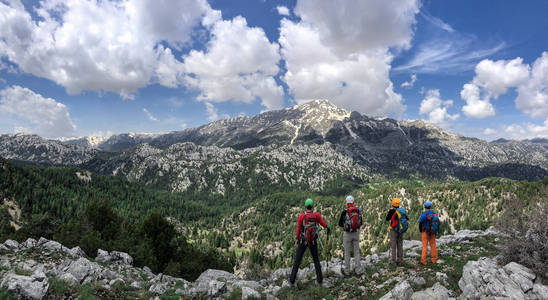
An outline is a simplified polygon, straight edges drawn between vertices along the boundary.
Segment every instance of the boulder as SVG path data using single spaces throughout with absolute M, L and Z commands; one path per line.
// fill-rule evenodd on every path
M 149 291 L 149 292 L 160 295 L 165 293 L 167 291 L 168 285 L 167 283 L 158 283 L 150 286 Z
M 131 266 L 133 262 L 133 258 L 128 254 L 124 252 L 114 251 L 109 252 L 104 250 L 98 249 L 97 254 L 96 260 L 100 261 L 113 263 L 123 265 L 127 265 Z
M 83 250 L 78 246 L 75 246 L 69 250 L 69 254 L 74 257 L 83 257 L 85 258 L 87 256 Z
M 422 286 L 426 284 L 426 280 L 423 277 L 419 276 L 415 276 L 417 277 L 413 277 L 411 280 L 412 283 L 418 286 Z
M 425 289 L 425 290 L 413 293 L 411 297 L 411 300 L 445 300 L 449 298 L 449 290 L 442 285 L 438 282 L 431 287 L 432 288 Z
M 84 284 L 92 282 L 103 279 L 103 268 L 96 263 L 90 261 L 85 258 L 80 258 L 75 261 L 69 261 L 69 265 L 61 270 L 59 272 L 62 277 L 64 273 L 69 273 L 74 276 L 79 284 Z
M 548 287 L 538 284 L 532 283 L 536 276 L 531 270 L 519 264 L 512 262 L 503 267 L 499 267 L 494 259 L 485 258 L 481 258 L 477 261 L 470 261 L 463 267 L 463 274 L 459 282 L 459 286 L 463 292 L 459 299 L 476 299 L 504 297 L 511 299 L 548 299 Z
M 413 290 L 407 280 L 404 280 L 404 281 L 398 284 L 389 292 L 379 299 L 382 300 L 406 300 L 410 299 L 413 294 Z
M 9 291 L 18 296 L 18 298 L 29 299 L 40 299 L 44 298 L 46 294 L 49 287 L 48 280 L 46 276 L 41 270 L 38 270 L 30 276 L 25 276 L 17 275 L 13 273 L 9 273 L 3 277 L 0 287 L 5 289 Z
M 213 280 L 216 280 L 226 282 L 234 282 L 238 280 L 240 280 L 235 275 L 226 271 L 220 270 L 208 269 L 201 274 L 196 281 L 196 283 L 205 282 Z
M 20 249 L 20 245 L 17 241 L 13 240 L 6 240 L 3 244 L 6 249 L 13 251 L 18 251 Z
M 21 246 L 23 249 L 27 249 L 34 248 L 36 246 L 37 242 L 36 240 L 32 238 L 28 238 L 26 241 L 21 244 Z
M 243 287 L 242 288 L 242 300 L 246 300 L 251 297 L 258 299 L 261 297 L 260 293 L 253 289 L 245 286 Z
M 440 272 L 436 272 L 436 279 L 438 282 L 447 283 L 448 277 L 445 273 Z
M 75 286 L 79 284 L 78 280 L 70 273 L 65 273 L 60 276 L 59 277 L 60 280 L 64 281 L 70 285 L 71 286 Z
M 135 282 L 132 282 L 130 286 L 134 288 L 139 290 L 143 288 L 143 286 L 142 282 L 137 281 L 133 281 Z
M 532 291 L 529 293 L 528 294 L 529 299 L 534 300 L 539 300 L 548 299 L 548 286 L 543 285 L 539 284 L 534 284 Z

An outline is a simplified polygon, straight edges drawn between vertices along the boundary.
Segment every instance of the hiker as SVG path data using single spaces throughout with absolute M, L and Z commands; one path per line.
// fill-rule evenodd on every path
M 339 226 L 344 228 L 343 238 L 344 250 L 344 267 L 342 271 L 344 275 L 349 275 L 351 271 L 350 259 L 351 249 L 353 249 L 355 266 L 357 273 L 362 272 L 361 265 L 360 250 L 359 245 L 360 233 L 359 229 L 362 224 L 361 208 L 359 208 L 355 205 L 355 201 L 353 196 L 350 195 L 346 197 L 346 207 L 342 212 L 339 219 Z
M 428 244 L 430 244 L 430 248 L 431 260 L 433 264 L 436 264 L 438 258 L 437 254 L 436 239 L 436 235 L 439 229 L 439 219 L 437 214 L 430 209 L 432 204 L 429 200 L 424 203 L 424 211 L 421 215 L 419 221 L 419 229 L 422 234 L 422 252 L 421 263 L 426 266 L 427 262 L 427 256 Z
M 390 221 L 389 229 L 390 233 L 391 260 L 391 264 L 401 266 L 403 263 L 403 234 L 407 231 L 408 225 L 408 218 L 405 209 L 400 207 L 400 198 L 393 198 L 392 203 L 392 208 L 388 212 L 386 217 L 386 221 Z
M 296 238 L 296 242 L 297 248 L 294 262 L 289 280 L 291 285 L 294 285 L 299 267 L 304 253 L 307 248 L 309 248 L 313 258 L 316 274 L 316 279 L 318 284 L 322 286 L 323 278 L 318 253 L 317 241 L 318 237 L 318 224 L 327 229 L 328 236 L 330 232 L 330 226 L 324 221 L 319 213 L 313 211 L 313 206 L 314 204 L 312 199 L 308 198 L 305 202 L 306 211 L 300 214 L 298 218 Z

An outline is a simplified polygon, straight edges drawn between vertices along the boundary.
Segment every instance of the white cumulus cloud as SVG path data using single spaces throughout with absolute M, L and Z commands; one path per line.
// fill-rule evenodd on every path
M 0 116 L 12 119 L 15 126 L 15 131 L 29 133 L 33 133 L 50 138 L 73 136 L 76 128 L 71 119 L 67 106 L 53 99 L 44 97 L 26 88 L 15 85 L 6 88 L 0 91 Z
M 392 113 L 399 114 L 405 109 L 401 96 L 393 91 L 393 85 L 389 77 L 390 65 L 392 58 L 389 47 L 408 48 L 413 35 L 413 26 L 419 7 L 419 1 L 398 1 L 391 4 L 384 1 L 321 1 L 299 0 L 294 11 L 302 20 L 297 23 L 284 18 L 281 23 L 279 43 L 282 47 L 281 52 L 286 64 L 287 72 L 282 76 L 298 104 L 317 98 L 327 98 L 342 107 L 371 115 L 387 115 Z
M 279 47 L 277 43 L 270 43 L 262 28 L 248 27 L 245 17 L 237 17 L 233 19 L 215 23 L 211 31 L 211 39 L 208 43 L 205 51 L 192 50 L 188 55 L 184 56 L 185 83 L 190 87 L 201 90 L 198 100 L 220 102 L 232 100 L 250 103 L 259 98 L 267 109 L 274 109 L 283 107 L 283 88 L 276 83 L 274 77 L 279 71 L 278 64 L 280 60 Z
M 277 6 L 276 8 L 279 15 L 285 16 L 289 16 L 290 14 L 290 10 L 285 6 Z
M 452 100 L 442 100 L 440 97 L 440 93 L 438 89 L 432 89 L 427 91 L 426 96 L 421 102 L 419 114 L 424 115 L 428 115 L 428 121 L 431 123 L 442 126 L 447 124 L 448 121 L 452 121 L 456 120 L 459 116 L 459 114 L 450 114 L 446 111 L 448 107 L 452 106 L 453 102 Z
M 519 85 L 529 78 L 529 66 L 522 64 L 523 60 L 519 57 L 508 61 L 504 60 L 494 61 L 487 59 L 481 61 L 475 68 L 476 75 L 473 80 L 473 83 L 483 88 L 495 98 L 502 94 L 506 93 L 508 88 Z
M 172 87 L 176 85 L 175 75 L 166 66 L 175 65 L 175 61 L 169 49 L 165 49 L 159 43 L 165 41 L 172 47 L 178 48 L 190 41 L 193 28 L 199 25 L 202 20 L 215 19 L 217 13 L 211 9 L 206 0 L 160 1 L 133 0 L 113 1 L 48 0 L 40 1 L 35 9 L 38 19 L 34 20 L 19 0 L 15 0 L 7 3 L 0 2 L 0 56 L 14 63 L 24 72 L 49 79 L 65 87 L 68 93 L 77 94 L 84 90 L 115 92 L 126 98 L 132 98 L 132 93 L 154 81 Z
M 487 59 L 483 60 L 476 66 L 475 70 L 476 74 L 472 81 L 464 85 L 461 94 L 462 99 L 467 103 L 463 108 L 463 112 L 468 116 L 478 118 L 483 118 L 496 115 L 490 100 L 492 98 L 497 98 L 501 95 L 507 93 L 509 88 L 516 88 L 518 95 L 515 100 L 516 108 L 535 118 L 540 117 L 548 117 L 548 52 L 544 52 L 532 65 L 524 64 L 522 58 L 516 58 L 512 60 L 502 60 L 494 61 Z
M 543 52 L 541 56 L 534 63 L 532 67 L 529 79 L 525 82 L 519 85 L 517 90 L 518 94 L 517 98 L 515 99 L 516 107 L 532 117 L 548 117 L 548 52 Z
M 496 115 L 495 110 L 493 106 L 490 102 L 489 95 L 481 99 L 480 92 L 480 88 L 476 85 L 472 83 L 468 83 L 463 86 L 460 94 L 462 99 L 467 103 L 462 108 L 463 113 L 467 116 L 480 119 L 490 117 Z

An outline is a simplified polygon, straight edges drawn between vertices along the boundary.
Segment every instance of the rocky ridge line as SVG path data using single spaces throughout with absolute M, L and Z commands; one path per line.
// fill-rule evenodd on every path
M 119 285 L 125 285 L 136 291 L 143 291 L 149 295 L 163 295 L 169 292 L 185 297 L 205 299 L 220 299 L 226 297 L 237 288 L 241 291 L 242 299 L 255 298 L 277 299 L 283 288 L 287 289 L 290 268 L 279 269 L 271 273 L 269 277 L 257 281 L 241 279 L 229 272 L 217 270 L 206 270 L 194 283 L 161 274 L 153 274 L 147 267 L 139 268 L 132 266 L 133 259 L 126 253 L 100 250 L 94 261 L 88 259 L 79 247 L 69 249 L 56 242 L 42 238 L 38 241 L 30 238 L 22 244 L 9 239 L 0 245 L 0 287 L 8 290 L 19 297 L 34 299 L 44 299 L 48 294 L 49 282 L 53 278 L 67 282 L 71 286 L 89 283 L 99 283 L 107 290 Z M 500 268 L 494 259 L 482 258 L 476 261 L 469 261 L 464 267 L 462 277 L 458 283 L 462 293 L 458 299 L 497 299 L 502 296 L 511 299 L 548 299 L 548 287 L 543 285 L 532 271 L 516 263 L 510 263 Z M 455 292 L 447 289 L 447 275 L 440 272 L 436 273 L 436 282 L 431 287 L 425 288 L 426 281 L 414 270 L 400 272 L 403 276 L 390 279 L 376 286 L 381 291 L 384 287 L 396 285 L 380 299 L 449 299 L 456 297 Z M 485 231 L 462 230 L 453 235 L 444 236 L 437 240 L 439 246 L 454 244 L 464 245 L 476 238 L 498 235 L 492 228 Z M 343 262 L 338 258 L 333 258 L 328 265 L 326 261 L 321 262 L 326 285 L 332 289 L 336 281 L 344 277 L 341 271 Z M 389 256 L 388 252 L 366 256 L 362 261 L 363 266 L 377 269 L 384 272 L 378 263 Z M 301 269 L 298 274 L 298 282 L 313 282 L 315 278 L 314 266 L 310 265 Z M 421 246 L 419 241 L 407 241 L 403 244 L 409 258 L 416 257 Z M 412 286 L 423 288 L 415 292 Z M 380 274 L 373 274 L 372 278 L 378 278 Z M 24 255 L 33 257 L 23 260 Z M 357 287 L 365 292 L 363 286 Z

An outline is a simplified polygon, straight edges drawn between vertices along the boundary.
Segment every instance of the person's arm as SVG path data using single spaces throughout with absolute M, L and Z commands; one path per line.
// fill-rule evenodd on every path
M 394 209 L 390 209 L 386 217 L 386 221 L 391 221 L 392 215 L 393 215 L 395 211 Z
M 419 225 L 418 223 L 419 228 L 419 232 L 422 232 L 423 231 L 422 222 L 423 224 L 425 214 L 423 213 L 422 213 L 419 219 Z
M 323 220 L 320 214 L 321 213 L 316 212 L 317 216 L 319 217 L 319 221 L 320 225 L 324 227 L 325 228 L 329 227 L 328 226 L 327 223 Z
M 344 227 L 345 215 L 347 211 L 345 210 L 343 210 L 340 216 L 339 221 L 338 223 L 340 227 Z
M 302 223 L 304 218 L 304 214 L 300 214 L 298 218 L 297 228 L 296 237 L 297 241 L 299 238 L 299 237 L 301 230 Z

